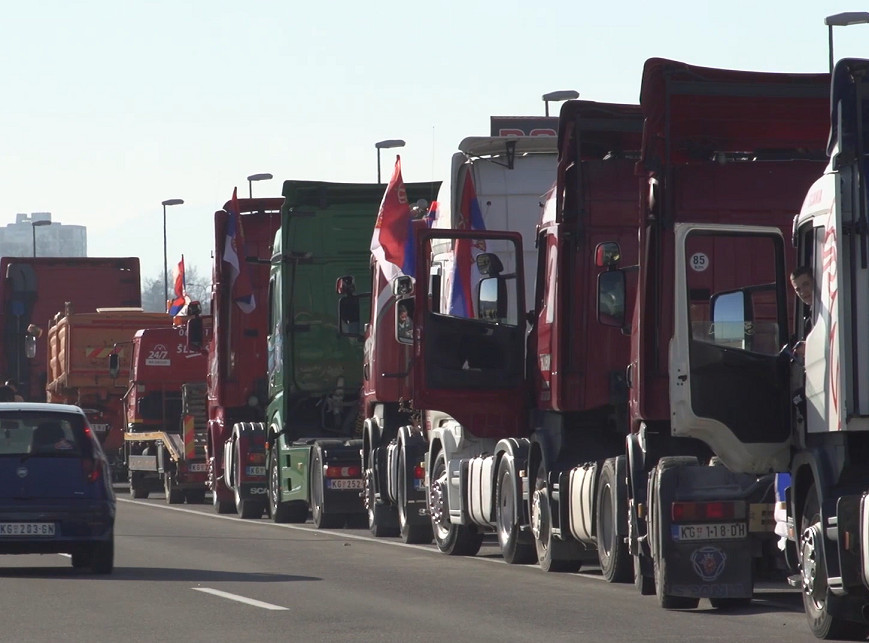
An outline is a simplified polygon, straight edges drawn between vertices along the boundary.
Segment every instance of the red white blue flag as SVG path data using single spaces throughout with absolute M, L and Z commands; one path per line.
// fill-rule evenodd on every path
M 251 281 L 244 259 L 245 242 L 237 196 L 237 188 L 234 188 L 230 208 L 229 208 L 223 257 L 223 261 L 229 264 L 230 280 L 230 292 L 233 300 L 245 314 L 255 310 L 256 304 Z
M 469 318 L 474 317 L 473 293 L 475 284 L 479 282 L 480 274 L 476 267 L 476 255 L 486 250 L 485 241 L 477 241 L 470 239 L 457 239 L 454 245 L 454 266 L 449 306 L 449 313 L 454 316 Z M 470 167 L 465 175 L 459 211 L 459 219 L 455 228 L 462 230 L 486 230 L 477 196 Z
M 386 278 L 390 281 L 403 272 L 407 265 L 407 248 L 411 241 L 410 227 L 412 215 L 401 172 L 400 156 L 396 156 L 395 166 L 381 203 L 371 241 L 370 249 Z
M 169 314 L 176 315 L 180 313 L 182 309 L 188 302 L 186 294 L 186 284 L 184 259 L 183 254 L 178 264 L 173 268 L 174 296 L 169 305 L 168 310 Z

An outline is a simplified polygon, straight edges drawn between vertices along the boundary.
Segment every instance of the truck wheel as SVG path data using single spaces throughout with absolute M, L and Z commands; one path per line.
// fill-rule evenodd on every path
M 213 507 L 218 514 L 228 514 L 233 512 L 235 508 L 232 501 L 220 499 L 220 494 L 217 488 L 221 483 L 217 482 L 212 494 Z
M 654 556 L 653 561 L 655 577 L 655 584 L 656 594 L 660 606 L 665 609 L 692 609 L 697 607 L 699 603 L 699 598 L 691 597 L 673 596 L 665 593 L 665 572 L 666 568 L 665 563 L 656 556 Z
M 483 535 L 475 527 L 464 525 L 455 525 L 450 522 L 447 485 L 447 469 L 444 452 L 440 451 L 437 455 L 431 477 L 431 482 L 428 492 L 428 502 L 435 542 L 440 551 L 449 555 L 464 555 L 471 556 L 476 555 L 482 544 Z
M 539 465 L 532 493 L 529 510 L 532 534 L 534 538 L 539 567 L 546 572 L 577 572 L 581 566 L 581 560 L 570 558 L 560 558 L 556 556 L 554 550 L 559 545 L 552 535 L 552 523 L 550 510 L 548 477 L 545 464 L 541 461 Z
M 239 517 L 243 519 L 256 519 L 260 518 L 265 510 L 265 507 L 262 501 L 248 498 L 242 498 L 237 485 L 234 491 L 234 503 L 236 511 Z
M 596 509 L 596 534 L 599 562 L 603 578 L 608 582 L 629 582 L 632 574 L 632 563 L 627 544 L 618 534 L 619 515 L 627 512 L 626 502 L 619 502 L 626 497 L 625 485 L 618 480 L 618 463 L 614 457 L 604 462 L 598 482 Z
M 324 470 L 322 454 L 319 445 L 313 445 L 312 450 L 311 474 L 309 483 L 310 489 L 312 520 L 318 529 L 334 529 L 342 527 L 346 517 L 342 514 L 331 514 L 325 513 Z
M 516 509 L 519 501 L 516 496 L 516 484 L 515 473 L 512 461 L 506 457 L 501 457 L 498 468 L 496 492 L 496 522 L 498 539 L 502 554 L 506 562 L 510 564 L 526 564 L 536 562 L 536 548 L 533 541 L 528 541 L 527 536 L 521 532 Z
M 149 492 L 147 481 L 143 479 L 144 475 L 140 472 L 132 471 L 129 474 L 129 488 L 131 497 L 137 499 L 143 499 L 148 498 Z
M 204 489 L 189 489 L 185 492 L 186 502 L 189 504 L 203 504 L 205 501 L 205 496 L 206 494 Z
M 369 455 L 369 461 L 363 471 L 363 496 L 367 517 L 367 525 L 371 534 L 376 537 L 385 537 L 396 536 L 400 533 L 398 527 L 396 509 L 384 503 L 378 503 L 375 496 L 374 473 L 373 461 L 377 454 L 373 448 Z
M 655 587 L 654 578 L 644 575 L 642 569 L 642 564 L 640 556 L 634 554 L 633 559 L 633 566 L 634 586 L 641 595 L 647 596 L 655 594 Z
M 273 522 L 278 523 L 285 523 L 290 522 L 290 512 L 289 503 L 280 502 L 280 470 L 278 458 L 275 454 L 275 450 L 277 447 L 273 445 L 269 452 L 269 471 L 268 482 L 269 514 Z
M 171 505 L 176 504 L 182 504 L 184 500 L 184 492 L 175 485 L 173 479 L 168 473 L 164 473 L 163 478 L 166 503 Z
M 406 464 L 406 457 L 403 444 L 399 451 L 398 473 L 397 506 L 399 530 L 403 542 L 410 544 L 427 544 L 432 541 L 433 535 L 430 521 L 422 524 L 415 523 L 411 524 L 408 514 L 407 489 L 408 472 Z
M 800 523 L 799 549 L 803 602 L 810 630 L 818 639 L 839 639 L 854 640 L 865 637 L 867 629 L 866 625 L 850 621 L 831 615 L 827 610 L 827 601 L 829 592 L 823 546 L 822 527 L 817 489 L 813 483 L 807 494 Z

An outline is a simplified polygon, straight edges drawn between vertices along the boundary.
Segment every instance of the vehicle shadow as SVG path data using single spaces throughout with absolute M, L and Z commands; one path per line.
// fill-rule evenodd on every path
M 98 575 L 66 566 L 56 567 L 14 567 L 0 568 L 0 577 L 12 578 L 59 579 L 75 579 L 90 578 L 111 581 L 179 581 L 192 583 L 231 582 L 274 583 L 308 581 L 322 581 L 320 577 L 267 573 L 237 572 L 186 568 L 144 567 L 126 567 L 116 566 L 111 575 Z

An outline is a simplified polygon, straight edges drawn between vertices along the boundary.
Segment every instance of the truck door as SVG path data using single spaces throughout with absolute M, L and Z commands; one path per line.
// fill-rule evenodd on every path
M 507 437 L 527 432 L 527 392 L 525 386 L 525 346 L 526 324 L 521 238 L 518 233 L 424 229 L 418 231 L 414 319 L 414 408 L 444 412 L 456 419 L 478 437 Z
M 670 400 L 673 435 L 702 439 L 733 471 L 759 473 L 788 470 L 790 429 L 789 361 L 779 352 L 787 340 L 787 277 L 785 273 L 784 244 L 780 229 L 763 227 L 677 224 L 675 228 L 676 243 L 674 305 L 674 333 L 670 348 Z

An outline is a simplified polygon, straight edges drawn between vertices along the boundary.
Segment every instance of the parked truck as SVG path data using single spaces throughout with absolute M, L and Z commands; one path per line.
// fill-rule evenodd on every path
M 346 184 L 319 182 L 285 181 L 283 190 L 282 225 L 275 237 L 271 262 L 268 346 L 269 353 L 267 434 L 269 481 L 269 511 L 274 522 L 304 521 L 310 511 L 315 526 L 323 528 L 365 523 L 364 505 L 359 497 L 363 487 L 360 454 L 362 446 L 359 392 L 363 378 L 363 344 L 358 338 L 341 335 L 335 318 L 335 301 L 332 288 L 337 275 L 348 275 L 354 279 L 370 278 L 369 260 L 372 228 L 386 186 L 378 184 Z M 424 211 L 436 193 L 439 183 L 407 183 L 404 198 Z
M 829 128 L 828 165 L 807 191 L 793 228 L 798 267 L 808 267 L 814 286 L 810 306 L 796 299 L 790 369 L 770 369 L 768 376 L 777 388 L 766 403 L 778 409 L 777 423 L 759 426 L 756 440 L 764 446 L 762 465 L 790 473 L 791 485 L 787 493 L 788 553 L 794 573 L 790 582 L 801 589 L 809 628 L 817 638 L 865 640 L 869 628 L 869 405 L 869 336 L 867 332 L 869 273 L 869 79 L 869 60 L 845 59 L 838 62 L 833 71 L 829 105 L 822 121 Z M 757 303 L 738 290 L 732 297 L 745 303 L 733 312 L 737 322 L 757 316 Z M 754 359 L 745 333 L 737 333 L 736 360 Z M 778 266 L 778 290 L 789 288 L 788 277 L 783 266 Z M 727 310 L 728 301 L 715 308 Z
M 207 420 L 206 388 L 207 354 L 204 349 L 191 347 L 186 338 L 186 320 L 182 317 L 175 317 L 172 326 L 145 328 L 137 331 L 129 344 L 130 361 L 128 386 L 122 397 L 125 422 L 124 446 L 125 462 L 129 471 L 130 494 L 134 498 L 147 498 L 151 491 L 164 490 L 167 504 L 178 504 L 185 500 L 191 505 L 205 502 L 207 470 L 205 451 Z M 120 353 L 114 352 L 110 357 L 110 369 L 117 375 L 120 369 Z M 205 343 L 211 338 L 211 316 L 203 317 Z
M 195 332 L 188 332 L 188 340 L 208 347 L 207 395 L 208 419 L 206 442 L 207 488 L 211 491 L 214 508 L 219 513 L 237 512 L 252 518 L 257 507 L 261 516 L 267 486 L 265 474 L 265 440 L 261 430 L 255 432 L 251 427 L 264 421 L 268 392 L 266 381 L 269 286 L 269 263 L 274 236 L 280 225 L 282 197 L 230 200 L 214 216 L 214 246 L 211 301 L 213 332 L 210 342 L 205 343 L 201 317 L 188 321 L 188 328 L 197 328 Z
M 365 350 L 362 373 L 362 407 L 364 415 L 362 461 L 365 503 L 369 529 L 376 536 L 400 535 L 406 543 L 431 542 L 432 532 L 424 484 L 424 463 L 428 442 L 411 401 L 414 395 L 411 373 L 411 344 L 398 338 L 394 305 L 386 305 L 392 296 L 391 285 L 372 255 L 371 264 L 371 295 L 380 305 L 370 307 L 364 331 Z M 520 232 L 533 254 L 535 229 L 539 223 L 543 196 L 552 186 L 556 161 L 556 136 L 525 135 L 524 129 L 517 129 L 509 136 L 465 137 L 451 160 L 450 181 L 442 187 L 433 224 L 437 229 L 471 227 L 462 217 L 469 214 L 466 202 L 473 197 L 479 204 L 482 224 L 489 229 L 508 229 Z M 508 117 L 493 117 L 493 130 L 502 128 L 498 124 L 508 120 L 512 126 L 515 120 Z M 345 306 L 360 296 L 347 289 Z M 533 260 L 525 264 L 533 273 L 536 264 Z M 550 118 L 548 124 L 557 126 L 557 119 Z M 534 278 L 526 280 L 533 289 Z
M 779 355 L 788 338 L 787 272 L 794 262 L 783 241 L 790 233 L 802 186 L 808 187 L 824 166 L 829 78 L 828 74 L 775 74 L 712 69 L 653 58 L 645 64 L 641 93 L 644 122 L 642 157 L 637 168 L 640 179 L 639 256 L 630 278 L 638 284 L 633 312 L 623 306 L 627 268 L 618 266 L 619 243 L 600 245 L 599 319 L 618 328 L 631 328 L 631 354 L 626 373 L 629 390 L 630 429 L 624 457 L 604 461 L 604 470 L 624 467 L 626 503 L 616 493 L 614 505 L 628 508 L 626 532 L 638 590 L 655 594 L 662 608 L 692 608 L 704 597 L 720 608 L 750 602 L 755 575 L 768 571 L 762 564 L 776 561 L 773 530 L 774 473 L 786 467 L 790 431 L 786 360 Z
M 0 325 L 3 341 L 0 351 L 0 379 L 16 380 L 19 391 L 27 401 L 45 401 L 48 376 L 47 344 L 43 335 L 54 315 L 66 308 L 81 313 L 93 312 L 99 307 L 141 307 L 140 267 L 138 258 L 1 257 L 0 262 Z M 116 409 L 99 403 L 85 407 L 92 426 L 109 458 L 117 468 L 122 444 L 122 426 Z
M 47 374 L 46 393 L 48 402 L 78 405 L 89 414 L 89 418 L 102 419 L 119 438 L 117 442 L 117 457 L 111 459 L 117 476 L 126 470 L 121 452 L 124 442 L 124 415 L 121 399 L 129 384 L 129 347 L 131 339 L 139 328 L 171 324 L 171 317 L 163 313 L 147 313 L 138 308 L 100 308 L 93 312 L 74 312 L 68 307 L 64 312 L 60 312 L 49 322 L 46 335 Z M 121 368 L 114 376 L 108 369 L 109 356 L 115 351 L 115 345 L 120 345 Z M 117 441 L 106 438 L 105 443 L 114 446 Z

